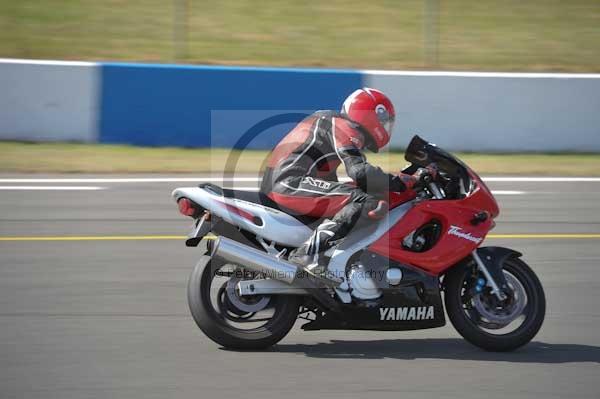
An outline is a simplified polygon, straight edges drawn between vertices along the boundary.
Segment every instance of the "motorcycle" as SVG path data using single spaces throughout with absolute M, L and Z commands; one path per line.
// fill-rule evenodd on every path
M 490 190 L 476 173 L 456 157 L 415 135 L 406 151 L 405 158 L 412 164 L 405 171 L 414 171 L 434 163 L 438 171 L 435 176 L 424 172 L 416 190 L 388 194 L 390 210 L 384 219 L 361 225 L 324 254 L 328 261 L 326 273 L 316 274 L 286 260 L 289 253 L 308 239 L 319 221 L 288 213 L 262 193 L 227 189 L 208 183 L 189 188 L 177 188 L 172 194 L 182 214 L 194 218 L 194 226 L 186 242 L 187 246 L 204 248 L 204 253 L 190 275 L 188 285 L 188 301 L 192 316 L 200 329 L 216 343 L 231 349 L 261 349 L 276 344 L 288 333 L 298 319 L 304 319 L 303 330 L 374 330 L 397 331 L 440 327 L 446 324 L 444 309 L 456 330 L 470 343 L 489 351 L 511 351 L 528 343 L 541 328 L 545 315 L 545 295 L 539 279 L 517 251 L 500 247 L 480 247 L 488 232 L 494 227 L 499 208 Z

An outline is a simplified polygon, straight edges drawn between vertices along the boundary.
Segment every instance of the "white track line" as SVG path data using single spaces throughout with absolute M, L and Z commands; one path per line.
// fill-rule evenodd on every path
M 102 190 L 106 187 L 90 186 L 0 186 L 0 190 L 5 190 L 9 191 L 16 190 L 31 191 L 29 190 L 42 191 L 46 190 L 49 191 L 91 191 Z
M 262 179 L 258 177 L 200 177 L 168 177 L 146 178 L 0 178 L 0 183 L 158 183 L 181 182 L 191 182 L 195 183 L 206 182 L 258 182 Z M 487 182 L 600 182 L 600 177 L 521 177 L 501 176 L 499 177 L 484 177 L 483 180 Z M 349 179 L 340 177 L 340 181 L 348 181 Z
M 492 190 L 492 194 L 495 195 L 523 195 L 527 193 L 523 191 L 507 190 Z
M 175 182 L 192 182 L 196 183 L 205 182 L 220 182 L 225 181 L 248 182 L 256 182 L 260 181 L 260 177 L 194 177 L 190 178 L 172 177 L 161 177 L 159 178 L 0 178 L 0 183 L 152 183 Z

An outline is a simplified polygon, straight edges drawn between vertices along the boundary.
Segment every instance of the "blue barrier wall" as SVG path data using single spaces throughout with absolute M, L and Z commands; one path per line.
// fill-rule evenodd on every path
M 105 143 L 121 143 L 151 146 L 188 146 L 241 147 L 239 140 L 242 134 L 259 121 L 274 115 L 293 111 L 295 115 L 289 116 L 287 121 L 275 121 L 278 125 L 269 129 L 250 143 L 249 148 L 270 148 L 289 130 L 290 122 L 299 121 L 303 112 L 311 112 L 317 109 L 338 109 L 346 96 L 362 84 L 362 74 L 358 71 L 347 71 L 304 69 L 207 67 L 164 65 L 116 64 L 101 64 L 102 81 L 99 141 Z

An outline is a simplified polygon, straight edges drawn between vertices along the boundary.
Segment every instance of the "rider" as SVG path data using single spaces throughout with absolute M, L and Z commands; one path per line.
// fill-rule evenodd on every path
M 311 270 L 319 264 L 319 255 L 327 250 L 333 242 L 344 237 L 361 218 L 380 219 L 388 212 L 388 203 L 383 199 L 385 192 L 404 191 L 413 187 L 418 181 L 417 177 L 407 174 L 391 175 L 368 163 L 363 152 L 366 148 L 376 153 L 389 142 L 395 117 L 395 110 L 389 98 L 378 89 L 364 88 L 355 91 L 344 101 L 341 112 L 329 111 L 318 111 L 304 119 L 279 142 L 270 155 L 261 186 L 261 191 L 281 206 L 297 213 L 317 218 L 330 217 L 321 223 L 307 242 L 290 254 L 288 259 Z M 347 174 L 354 183 L 338 183 L 336 169 L 343 162 Z

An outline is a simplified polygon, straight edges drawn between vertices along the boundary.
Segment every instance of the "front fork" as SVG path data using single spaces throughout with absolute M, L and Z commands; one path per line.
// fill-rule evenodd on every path
M 501 301 L 506 300 L 506 295 L 503 290 L 501 290 L 499 285 L 495 278 L 491 274 L 484 262 L 479 255 L 477 249 L 472 252 L 472 256 L 476 263 L 479 270 L 482 272 L 486 279 L 487 283 L 491 288 L 491 292 Z M 502 280 L 504 280 L 504 285 L 507 285 L 504 279 L 502 275 Z M 499 273 L 502 273 L 501 269 Z
M 504 292 L 509 289 L 508 287 L 502 271 L 501 262 L 498 266 L 498 260 L 495 256 L 496 247 L 492 247 L 492 253 L 484 254 L 486 261 L 482 260 L 477 251 L 488 251 L 488 249 L 476 249 L 472 252 L 472 256 L 476 263 L 479 270 L 482 272 L 486 279 L 487 283 L 491 288 L 491 292 L 501 301 L 505 300 L 507 297 Z M 432 195 L 437 199 L 443 199 L 444 195 L 435 182 L 430 181 L 427 182 L 427 186 Z M 507 250 L 499 247 L 501 255 L 513 253 L 520 257 L 521 254 L 511 250 Z

